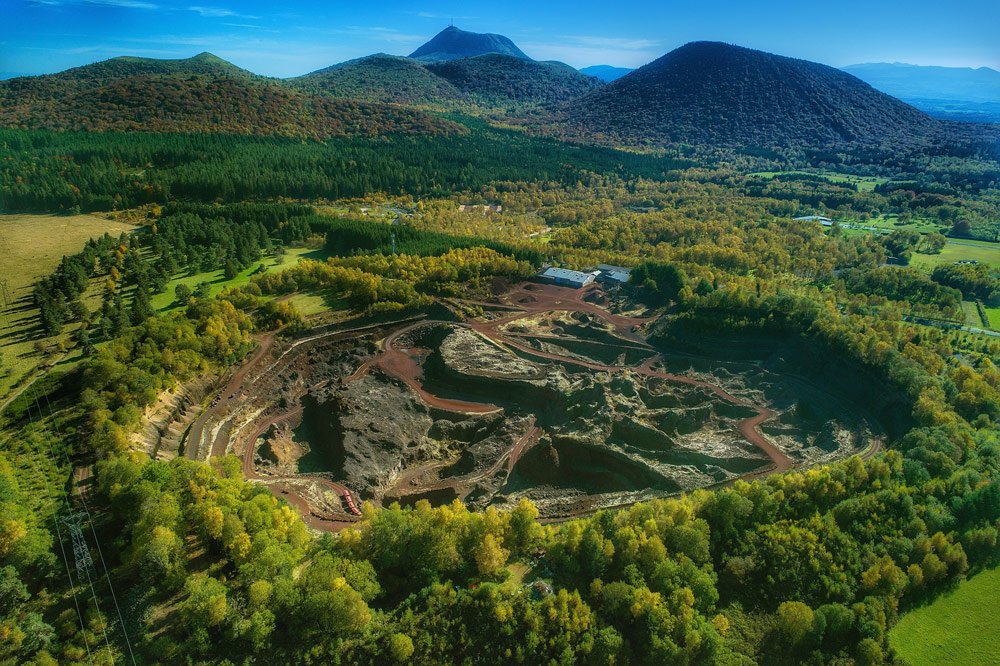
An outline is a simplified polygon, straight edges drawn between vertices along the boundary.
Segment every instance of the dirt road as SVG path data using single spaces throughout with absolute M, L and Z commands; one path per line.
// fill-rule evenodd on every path
M 382 353 L 362 364 L 357 370 L 344 380 L 344 384 L 355 381 L 369 372 L 372 367 L 377 367 L 389 375 L 402 381 L 421 398 L 424 403 L 431 407 L 447 411 L 469 414 L 486 414 L 501 411 L 500 407 L 490 404 L 443 398 L 432 394 L 425 390 L 421 382 L 423 371 L 413 352 L 421 350 L 405 347 L 397 347 L 397 341 L 403 336 L 425 326 L 448 323 L 435 320 L 426 320 L 397 330 L 389 334 L 381 343 Z

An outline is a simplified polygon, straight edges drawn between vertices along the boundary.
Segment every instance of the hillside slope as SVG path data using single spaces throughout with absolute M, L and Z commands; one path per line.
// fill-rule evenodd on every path
M 548 104 L 572 100 L 603 86 L 602 82 L 593 77 L 586 76 L 569 66 L 558 62 L 536 62 L 499 54 L 490 54 L 481 56 L 427 65 L 428 70 L 445 80 L 480 105 L 494 107 Z
M 513 41 L 502 35 L 497 34 L 468 32 L 450 25 L 429 41 L 410 54 L 410 58 L 428 62 L 447 61 L 489 54 L 501 54 L 524 60 L 531 59 L 515 45 Z
M 899 140 L 909 142 L 934 132 L 936 122 L 918 110 L 875 89 L 851 75 L 831 67 L 721 43 L 697 42 L 685 45 L 626 76 L 568 105 L 557 124 L 572 132 L 630 143 L 660 144 L 677 142 L 740 146 L 826 146 Z
M 215 133 L 270 135 L 324 139 L 336 136 L 394 133 L 436 133 L 460 131 L 453 123 L 400 107 L 344 100 L 297 90 L 275 80 L 257 76 L 207 53 L 186 60 L 159 60 L 135 58 L 117 58 L 53 75 L 18 78 L 0 82 L 0 126 L 30 129 Z
M 416 105 L 443 104 L 461 99 L 464 94 L 449 82 L 431 72 L 418 62 L 411 59 L 384 54 L 377 54 L 335 65 L 286 81 L 291 85 L 314 92 L 321 92 L 339 98 L 378 102 Z

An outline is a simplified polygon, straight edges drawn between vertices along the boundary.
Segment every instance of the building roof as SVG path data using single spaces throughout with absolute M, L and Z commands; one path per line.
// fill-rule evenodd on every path
M 561 268 L 550 267 L 541 274 L 544 277 L 552 279 L 564 280 L 583 284 L 593 279 L 593 274 Z
M 832 222 L 832 219 L 827 217 L 816 215 L 811 215 L 807 216 L 803 216 L 794 218 L 795 221 L 813 221 L 828 222 Z
M 620 272 L 630 274 L 631 269 L 624 267 L 614 265 L 604 264 L 599 264 L 598 269 L 603 272 Z
M 603 276 L 609 279 L 624 283 L 630 281 L 630 272 L 626 271 L 619 271 L 605 270 L 603 272 Z

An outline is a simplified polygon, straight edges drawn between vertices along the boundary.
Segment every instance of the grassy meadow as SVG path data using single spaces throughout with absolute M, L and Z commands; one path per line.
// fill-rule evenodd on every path
M 768 179 L 772 179 L 784 175 L 805 175 L 819 177 L 836 184 L 855 184 L 860 192 L 871 192 L 880 184 L 888 182 L 888 178 L 869 176 L 859 176 L 851 174 L 845 174 L 829 171 L 812 171 L 792 170 L 790 171 L 771 171 L 751 173 L 750 176 Z
M 68 340 L 74 327 L 70 326 L 60 337 L 45 341 L 37 329 L 37 310 L 31 302 L 32 287 L 37 279 L 51 273 L 62 256 L 79 252 L 87 240 L 109 233 L 115 236 L 135 229 L 134 225 L 118 220 L 110 220 L 101 215 L 57 215 L 11 214 L 0 216 L 0 286 L 6 285 L 7 303 L 0 297 L 0 405 L 4 402 L 12 389 L 23 382 L 40 364 L 56 360 L 36 351 L 35 344 L 41 340 L 55 346 Z M 59 362 L 73 362 L 72 354 Z M 88 307 L 94 305 L 85 298 Z
M 163 312 L 176 308 L 175 289 L 182 284 L 187 286 L 193 291 L 202 283 L 208 284 L 208 296 L 213 297 L 227 287 L 237 287 L 249 282 L 262 265 L 265 271 L 279 271 L 294 266 L 301 258 L 322 259 L 326 257 L 322 250 L 307 248 L 288 248 L 281 257 L 269 256 L 254 264 L 231 279 L 226 278 L 222 269 L 190 275 L 182 274 L 177 276 L 169 282 L 164 292 L 151 296 L 151 303 L 154 309 Z
M 997 598 L 1000 593 L 1000 569 L 993 569 L 982 573 L 960 584 L 956 590 L 943 596 L 930 604 L 906 614 L 890 633 L 890 643 L 904 661 L 912 666 L 967 666 L 975 664 L 996 664 L 1000 653 L 1000 613 L 995 612 Z
M 910 262 L 913 266 L 930 271 L 940 263 L 953 263 L 960 260 L 974 260 L 1000 270 L 1000 243 L 993 243 L 986 241 L 959 239 L 949 239 L 941 253 L 929 255 L 915 252 Z
M 7 304 L 4 308 L 4 292 L 0 288 L 0 405 L 31 379 L 40 367 L 69 367 L 77 361 L 79 354 L 72 346 L 71 339 L 76 326 L 71 323 L 59 337 L 43 338 L 37 323 L 38 312 L 31 302 L 31 291 L 36 280 L 51 273 L 63 256 L 79 252 L 87 240 L 108 233 L 114 235 L 135 230 L 136 225 L 102 215 L 12 215 L 0 215 L 0 287 L 6 286 Z M 176 307 L 174 291 L 178 285 L 185 284 L 194 291 L 200 283 L 207 283 L 210 297 L 228 287 L 246 284 L 261 265 L 267 271 L 284 269 L 295 265 L 300 258 L 325 258 L 323 251 L 306 248 L 290 248 L 280 257 L 266 257 L 232 279 L 225 279 L 223 269 L 192 275 L 178 275 L 169 283 L 165 292 L 151 296 L 152 306 L 159 311 L 168 311 Z M 293 300 L 302 313 L 308 316 L 330 309 L 323 297 L 299 295 Z M 94 280 L 82 300 L 92 311 L 100 306 L 101 280 Z M 39 351 L 39 342 L 47 348 Z

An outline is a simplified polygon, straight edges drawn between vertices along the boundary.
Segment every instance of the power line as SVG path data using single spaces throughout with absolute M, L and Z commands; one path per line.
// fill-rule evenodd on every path
M 59 527 L 59 518 L 54 515 L 53 522 L 56 529 L 64 562 L 69 580 L 71 592 L 80 622 L 81 635 L 83 639 L 90 663 L 94 662 L 86 634 L 87 630 L 85 624 L 76 591 L 77 584 L 73 579 Z M 33 461 L 29 454 L 25 454 L 24 458 L 31 467 L 37 478 L 44 480 L 45 476 Z M 43 417 L 41 410 L 36 398 L 34 402 L 39 418 L 36 423 L 40 422 Z M 59 495 L 68 510 L 68 505 L 64 491 L 60 491 Z M 91 586 L 96 608 L 100 619 L 100 610 L 96 598 L 96 594 Z M 29 417 L 31 413 L 30 404 L 27 409 Z M 101 619 L 102 624 L 103 628 L 103 619 Z
M 102 624 L 105 641 L 110 651 L 111 647 L 107 631 L 107 624 L 103 619 L 93 582 L 90 576 L 90 569 L 95 566 L 80 524 L 83 515 L 70 513 L 63 521 L 70 531 L 78 573 L 81 569 L 85 572 L 94 600 L 95 607 Z M 112 598 L 131 661 L 135 665 L 136 661 L 114 587 L 92 516 L 83 493 L 80 497 L 91 530 Z M 70 573 L 57 517 L 55 522 L 74 597 L 89 658 L 92 662 L 89 644 L 86 640 L 86 632 L 76 595 L 75 584 Z M 5 316 L 10 305 L 10 297 L 7 278 L 0 280 L 0 295 L 3 299 Z M 47 392 L 44 396 L 50 417 L 58 434 L 66 442 L 65 436 L 55 416 Z M 65 447 L 60 447 L 71 474 L 70 484 L 74 467 Z M 39 422 L 44 421 L 44 416 L 36 394 L 33 401 L 39 417 Z M 0 228 L 0 249 L 9 249 L 6 237 Z M 39 472 L 30 456 L 25 456 L 39 478 L 44 479 L 44 475 Z M 67 512 L 71 511 L 69 503 L 63 490 L 61 498 Z M 32 390 L 29 384 L 27 391 Z
M 94 523 L 93 518 L 86 500 L 85 493 L 81 491 L 79 495 L 86 516 L 91 528 L 95 543 L 108 585 L 124 639 L 133 665 L 136 663 L 126 625 L 119 605 L 109 569 L 106 563 Z M 50 416 L 53 420 L 57 431 L 62 434 L 60 426 L 55 422 L 53 410 L 47 392 L 44 396 Z M 69 466 L 73 469 L 72 461 L 63 447 L 62 452 Z
M 59 540 L 59 549 L 62 553 L 63 563 L 66 567 L 66 575 L 69 579 L 69 588 L 73 598 L 73 605 L 76 609 L 76 615 L 80 623 L 80 635 L 83 639 L 83 644 L 87 651 L 87 661 L 94 664 L 94 657 L 90 650 L 90 643 L 87 639 L 87 628 L 83 618 L 83 612 L 80 608 L 80 600 L 76 593 L 76 584 L 69 566 L 69 559 L 66 555 L 66 548 L 63 543 L 62 532 L 59 528 L 59 519 L 53 515 L 53 523 L 56 529 L 56 534 Z M 44 482 L 46 477 L 38 467 L 29 453 L 25 453 L 22 457 L 30 467 L 36 478 Z M 43 413 L 36 398 L 35 405 L 40 420 Z M 0 315 L 6 320 L 8 314 L 4 311 L 0 311 Z M 65 503 L 66 497 L 62 489 L 59 494 Z M 0 248 L 4 243 L 4 237 L 0 234 Z M 27 409 L 29 417 L 31 417 L 31 405 Z M 3 287 L 6 291 L 6 283 Z
M 93 665 L 93 660 L 89 644 L 86 635 L 86 631 L 82 614 L 76 592 L 76 586 L 73 580 L 61 534 L 58 523 L 58 518 L 54 521 L 65 566 L 70 582 L 70 586 L 78 617 L 80 622 L 81 632 L 88 656 L 88 661 Z
M 89 569 L 85 569 L 94 604 L 102 629 L 106 644 L 109 650 L 110 655 L 113 660 L 113 653 L 107 631 L 107 623 L 101 610 L 95 588 L 89 574 Z M 44 415 L 41 409 L 37 396 L 33 396 L 32 398 L 39 416 L 38 423 L 41 423 L 44 419 Z M 67 512 L 71 512 L 71 508 L 65 494 L 62 494 L 62 500 Z M 72 469 L 72 464 L 64 450 L 63 451 L 64 455 L 70 464 L 70 469 Z M 89 550 L 87 550 L 87 557 L 92 566 L 92 559 L 89 554 Z M 82 537 L 82 530 L 81 537 L 83 546 L 86 550 L 86 541 Z M 50 406 L 50 417 L 52 416 Z
M 90 576 L 90 570 L 95 566 L 88 546 L 84 537 L 80 523 L 83 514 L 78 512 L 65 516 L 60 520 L 69 529 L 78 578 L 81 572 L 85 575 L 95 600 L 95 606 L 98 612 L 98 616 L 102 623 L 103 632 L 108 650 L 112 651 L 105 623 L 97 603 L 96 591 Z

